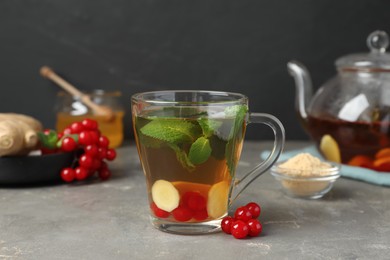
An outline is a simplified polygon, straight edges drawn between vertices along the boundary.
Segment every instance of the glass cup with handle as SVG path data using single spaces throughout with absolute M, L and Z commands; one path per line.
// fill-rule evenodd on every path
M 271 167 L 277 160 L 283 149 L 285 136 L 283 125 L 277 118 L 269 114 L 250 112 L 248 106 L 248 98 L 242 94 L 216 91 L 167 90 L 161 91 L 139 93 L 132 95 L 132 117 L 137 147 L 141 164 L 145 175 L 152 223 L 158 229 L 167 232 L 179 234 L 202 234 L 215 232 L 220 230 L 221 219 L 227 215 L 229 207 L 237 196 L 254 180 Z M 267 125 L 272 129 L 275 137 L 274 146 L 268 158 L 240 178 L 236 174 L 236 167 L 240 158 L 246 127 L 254 122 Z

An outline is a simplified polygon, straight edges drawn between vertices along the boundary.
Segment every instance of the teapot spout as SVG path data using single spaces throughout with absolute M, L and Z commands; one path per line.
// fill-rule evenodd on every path
M 297 61 L 290 61 L 287 65 L 288 71 L 290 75 L 294 78 L 296 87 L 295 108 L 298 113 L 303 120 L 307 119 L 307 107 L 312 97 L 312 84 L 310 75 L 308 71 L 305 66 L 301 63 Z

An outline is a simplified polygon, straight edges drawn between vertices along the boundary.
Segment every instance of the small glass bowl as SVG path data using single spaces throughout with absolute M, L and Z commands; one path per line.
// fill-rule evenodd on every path
M 279 166 L 285 162 L 280 162 L 271 167 L 271 173 L 280 183 L 285 193 L 290 196 L 295 197 L 307 199 L 317 199 L 322 197 L 332 189 L 334 183 L 340 176 L 340 165 L 332 162 L 328 162 L 331 166 L 330 168 L 322 169 L 311 170 L 311 172 L 307 172 L 307 170 L 300 170 L 284 168 Z

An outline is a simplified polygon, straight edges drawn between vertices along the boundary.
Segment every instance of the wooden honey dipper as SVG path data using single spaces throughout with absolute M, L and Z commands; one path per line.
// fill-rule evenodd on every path
M 92 110 L 95 114 L 103 116 L 105 120 L 110 121 L 114 119 L 115 115 L 112 109 L 106 106 L 102 106 L 95 103 L 91 100 L 90 96 L 82 92 L 68 82 L 66 81 L 57 74 L 48 66 L 43 66 L 40 70 L 40 74 L 45 78 L 49 79 L 65 90 L 73 96 L 78 98 L 88 107 Z

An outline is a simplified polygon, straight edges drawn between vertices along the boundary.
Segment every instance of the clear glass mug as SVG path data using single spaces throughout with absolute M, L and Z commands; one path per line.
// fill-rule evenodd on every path
M 98 122 L 100 131 L 110 140 L 110 147 L 113 148 L 119 147 L 123 141 L 123 122 L 124 110 L 120 102 L 121 92 L 117 91 L 91 90 L 93 91 L 85 92 L 90 96 L 92 101 L 97 104 L 106 106 L 112 109 L 115 115 L 112 120 L 108 120 L 103 116 L 95 114 L 92 110 L 82 103 L 80 99 L 64 92 L 59 92 L 57 96 L 56 105 L 56 130 L 60 132 L 72 123 L 75 122 L 81 121 L 86 118 L 94 119 Z
M 242 94 L 225 92 L 176 90 L 178 91 L 159 91 L 134 94 L 132 98 L 132 118 L 138 152 L 146 179 L 152 225 L 161 230 L 167 232 L 179 234 L 203 234 L 219 231 L 222 218 L 227 215 L 229 206 L 234 200 L 249 184 L 272 166 L 277 160 L 284 146 L 285 135 L 283 126 L 278 119 L 271 115 L 262 113 L 253 113 L 248 111 L 248 98 Z M 235 171 L 239 160 L 244 139 L 246 126 L 251 123 L 259 123 L 267 125 L 272 128 L 275 136 L 274 146 L 268 158 L 246 174 L 239 180 L 236 176 Z

